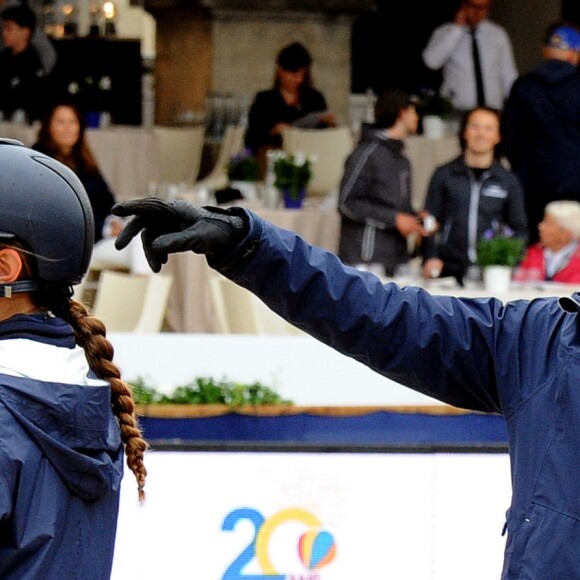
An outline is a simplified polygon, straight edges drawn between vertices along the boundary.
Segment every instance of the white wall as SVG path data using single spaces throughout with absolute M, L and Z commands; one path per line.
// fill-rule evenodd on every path
M 438 402 L 401 386 L 381 376 L 359 363 L 338 353 L 329 347 L 308 336 L 265 336 L 178 334 L 168 333 L 145 335 L 111 333 L 110 338 L 115 348 L 115 360 L 120 365 L 124 378 L 130 380 L 141 376 L 162 392 L 170 392 L 177 386 L 191 382 L 195 377 L 210 377 L 250 383 L 258 381 L 277 390 L 282 395 L 298 405 L 335 405 L 339 406 L 360 405 L 388 406 L 393 405 L 438 404 Z

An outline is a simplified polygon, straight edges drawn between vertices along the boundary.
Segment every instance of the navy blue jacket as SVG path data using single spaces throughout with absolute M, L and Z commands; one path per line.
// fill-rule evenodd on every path
M 45 316 L 18 316 L 0 324 L 0 577 L 4 580 L 42 579 L 51 580 L 103 580 L 110 577 L 115 539 L 123 455 L 118 424 L 111 410 L 109 385 L 99 380 L 81 379 L 82 384 L 72 384 L 70 379 L 85 373 L 84 353 L 75 346 L 71 327 L 65 321 Z M 40 375 L 48 377 L 48 381 L 38 380 Z
M 574 65 L 558 60 L 547 60 L 535 69 L 517 79 L 512 88 L 504 109 L 502 133 L 506 153 L 513 169 L 520 178 L 526 199 L 529 226 L 532 239 L 537 237 L 536 225 L 542 220 L 544 206 L 552 200 L 569 199 L 580 201 L 580 106 L 580 75 Z
M 547 580 L 580 578 L 580 479 L 577 472 L 580 452 L 580 334 L 577 310 L 580 306 L 573 300 L 542 299 L 504 303 L 496 299 L 463 299 L 432 296 L 421 288 L 400 288 L 391 283 L 384 285 L 376 276 L 344 266 L 335 255 L 311 246 L 294 234 L 265 223 L 250 213 L 250 233 L 231 255 L 212 265 L 238 283 L 252 291 L 280 315 L 323 342 L 389 378 L 432 397 L 458 407 L 503 415 L 507 421 L 512 472 L 513 497 L 507 520 L 508 533 L 503 580 Z

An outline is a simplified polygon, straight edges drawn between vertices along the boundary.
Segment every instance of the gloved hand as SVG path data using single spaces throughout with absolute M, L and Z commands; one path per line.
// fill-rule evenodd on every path
M 116 249 L 124 249 L 140 231 L 146 258 L 152 270 L 157 273 L 167 261 L 169 253 L 192 251 L 212 257 L 228 254 L 246 236 L 249 226 L 247 218 L 224 209 L 209 207 L 200 208 L 183 201 L 166 202 L 157 198 L 144 198 L 116 204 L 111 210 L 113 214 L 122 217 L 135 216 L 125 227 L 115 241 Z

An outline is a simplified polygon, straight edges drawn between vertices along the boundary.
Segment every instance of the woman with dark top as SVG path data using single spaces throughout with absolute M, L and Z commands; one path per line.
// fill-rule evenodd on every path
M 245 137 L 245 145 L 255 153 L 263 155 L 267 149 L 280 148 L 282 143 L 282 130 L 295 124 L 305 127 L 327 127 L 336 125 L 333 114 L 327 111 L 327 105 L 323 95 L 312 87 L 310 70 L 312 61 L 311 55 L 301 43 L 292 43 L 281 50 L 277 58 L 274 86 L 268 90 L 258 92 L 250 109 L 248 127 Z
M 87 191 L 94 215 L 95 221 L 95 242 L 101 240 L 103 227 L 112 207 L 115 202 L 115 198 L 106 181 L 103 177 L 86 139 L 85 134 L 86 126 L 84 118 L 78 108 L 70 103 L 60 103 L 53 106 L 43 121 L 33 148 L 59 161 L 74 171 Z

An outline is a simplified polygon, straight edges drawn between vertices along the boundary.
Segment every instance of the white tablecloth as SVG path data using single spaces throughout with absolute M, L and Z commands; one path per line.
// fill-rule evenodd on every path
M 171 255 L 163 271 L 173 275 L 174 280 L 166 316 L 166 321 L 169 328 L 176 332 L 216 333 L 217 327 L 210 293 L 209 280 L 210 270 L 204 257 L 189 253 Z M 277 226 L 297 232 L 309 242 L 334 252 L 337 252 L 340 222 L 338 212 L 334 210 L 306 209 L 296 210 L 274 209 L 253 209 L 260 215 Z

